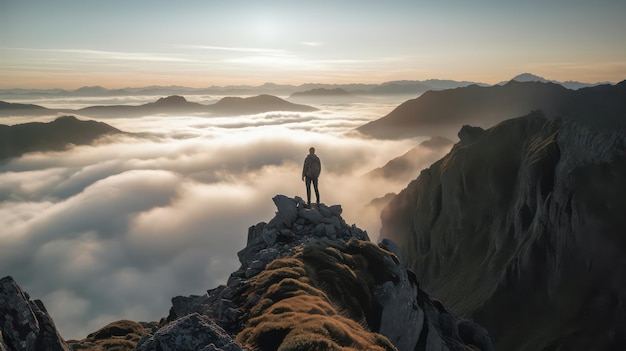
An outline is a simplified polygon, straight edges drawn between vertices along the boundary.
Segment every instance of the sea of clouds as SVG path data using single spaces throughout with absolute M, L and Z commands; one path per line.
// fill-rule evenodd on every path
M 200 294 L 225 282 L 230 274 L 239 267 L 236 253 L 245 246 L 248 228 L 261 221 L 268 222 L 276 211 L 271 198 L 278 194 L 307 198 L 300 168 L 310 146 L 314 146 L 322 161 L 320 184 L 321 201 L 327 205 L 342 204 L 345 221 L 366 230 L 373 241 L 378 241 L 379 210 L 367 205 L 373 199 L 404 188 L 410 179 L 387 180 L 367 178 L 362 175 L 415 147 L 421 140 L 386 141 L 365 139 L 353 134 L 351 130 L 391 111 L 398 104 L 377 101 L 369 103 L 326 105 L 311 113 L 279 112 L 234 117 L 204 116 L 150 116 L 139 118 L 107 118 L 102 121 L 131 134 L 104 138 L 95 145 L 74 147 L 62 152 L 32 153 L 0 163 L 0 274 L 13 276 L 33 299 L 42 299 L 64 339 L 79 339 L 115 320 L 155 321 L 168 314 L 171 298 L 178 295 Z M 55 116 L 1 118 L 0 124 L 53 120 Z M 447 150 L 424 150 L 420 168 L 426 168 Z M 85 101 L 49 101 L 48 107 L 77 108 Z M 125 98 L 129 101 L 141 101 L 141 98 Z M 193 101 L 211 101 L 206 97 Z

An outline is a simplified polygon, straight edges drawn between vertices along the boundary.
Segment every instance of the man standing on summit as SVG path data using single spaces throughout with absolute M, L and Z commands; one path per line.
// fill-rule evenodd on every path
M 315 153 L 315 148 L 311 147 L 309 150 L 309 155 L 306 156 L 304 163 L 302 174 L 302 180 L 306 182 L 307 196 L 307 203 L 310 208 L 311 200 L 311 181 L 314 187 L 318 206 L 320 203 L 320 198 L 318 188 L 318 178 L 321 171 L 321 163 L 319 158 Z

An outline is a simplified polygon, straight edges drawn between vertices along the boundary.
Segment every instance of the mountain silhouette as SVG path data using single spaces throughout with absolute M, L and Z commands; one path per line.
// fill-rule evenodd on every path
M 188 102 L 183 96 L 170 96 L 158 99 L 156 102 L 135 106 L 125 105 L 103 106 L 91 106 L 77 110 L 76 113 L 83 115 L 95 117 L 112 117 L 135 116 L 140 116 L 152 114 L 192 113 L 196 113 L 207 112 L 207 106 L 198 103 Z
M 44 107 L 33 104 L 28 104 L 12 103 L 0 101 L 0 116 L 10 116 L 33 115 L 41 115 L 50 113 L 52 111 Z
M 497 350 L 616 350 L 622 347 L 626 331 L 624 298 L 626 294 L 626 248 L 624 237 L 626 224 L 626 134 L 623 129 L 598 128 L 576 121 L 546 119 L 540 112 L 505 121 L 487 130 L 475 127 L 464 126 L 459 133 L 460 140 L 447 155 L 426 169 L 391 201 L 383 211 L 381 236 L 397 242 L 409 268 L 414 270 L 424 289 L 462 316 L 471 318 L 488 329 Z
M 261 95 L 247 98 L 233 97 L 226 97 L 211 105 L 206 105 L 188 101 L 182 96 L 174 95 L 158 99 L 154 102 L 141 105 L 122 105 L 90 106 L 76 110 L 64 109 L 49 109 L 36 105 L 8 103 L 0 101 L 0 116 L 25 115 L 48 115 L 57 113 L 76 114 L 93 117 L 134 117 L 155 114 L 167 114 L 194 113 L 228 115 L 252 114 L 276 111 L 289 111 L 304 112 L 318 110 L 313 107 L 305 105 L 295 104 L 271 95 Z
M 318 109 L 310 106 L 291 103 L 275 96 L 269 95 L 260 95 L 258 96 L 244 98 L 238 97 L 227 97 L 220 100 L 216 103 L 208 106 L 209 111 L 214 114 L 228 115 L 247 114 L 252 114 L 276 111 L 289 111 L 302 112 L 315 111 Z
M 562 118 L 593 123 L 596 119 L 611 120 L 611 128 L 626 124 L 626 120 L 622 117 L 626 110 L 626 81 L 615 85 L 605 85 L 575 90 L 569 90 L 560 85 L 552 83 L 510 81 L 504 85 L 485 87 L 474 85 L 466 87 L 439 91 L 429 91 L 417 98 L 405 102 L 385 116 L 362 126 L 356 129 L 363 134 L 377 138 L 394 139 L 421 136 L 442 135 L 450 138 L 463 124 L 471 124 L 487 128 L 507 119 L 525 115 L 532 111 L 540 110 L 550 119 Z
M 318 88 L 300 92 L 296 92 L 290 95 L 289 98 L 308 97 L 319 97 L 321 96 L 324 97 L 348 96 L 352 95 L 345 90 L 341 88 L 335 88 L 331 89 L 327 88 Z
M 361 83 L 345 84 L 335 84 L 305 83 L 298 86 L 292 85 L 267 83 L 257 86 L 240 85 L 232 86 L 214 86 L 202 88 L 196 88 L 180 86 L 163 86 L 129 87 L 118 89 L 109 89 L 98 86 L 87 86 L 74 90 L 52 89 L 0 89 L 0 99 L 10 99 L 14 97 L 37 99 L 35 98 L 66 97 L 104 97 L 142 95 L 164 96 L 177 95 L 246 95 L 250 96 L 264 94 L 283 96 L 288 96 L 294 93 L 320 88 L 325 89 L 332 89 L 339 88 L 354 94 L 381 95 L 389 95 L 394 89 L 396 93 L 405 95 L 428 90 L 437 90 L 455 88 L 473 84 L 488 85 L 483 83 L 449 80 L 430 79 L 422 81 L 411 81 L 407 80 L 386 82 L 378 84 L 365 84 Z
M 0 159 L 12 157 L 18 157 L 25 153 L 32 152 L 59 151 L 66 149 L 70 145 L 83 145 L 90 144 L 102 136 L 121 133 L 123 132 L 105 123 L 88 120 L 79 120 L 73 116 L 64 116 L 58 118 L 51 122 L 46 123 L 40 122 L 34 122 L 14 125 L 10 126 L 4 125 L 0 125 Z
M 564 81 L 564 82 L 553 80 L 549 80 L 543 77 L 538 76 L 530 73 L 522 73 L 512 78 L 510 81 L 527 82 L 532 82 L 553 83 L 561 85 L 566 88 L 574 90 L 593 86 L 610 84 L 609 82 L 593 83 L 586 83 L 574 81 Z M 504 81 L 499 83 L 499 85 L 505 84 L 509 81 Z
M 449 149 L 453 144 L 452 140 L 442 137 L 433 137 L 421 143 L 404 154 L 389 161 L 383 166 L 368 172 L 365 176 L 371 178 L 381 178 L 391 180 L 410 181 L 421 169 L 423 162 L 429 164 L 437 160 L 432 152 L 425 152 L 429 150 L 440 151 Z

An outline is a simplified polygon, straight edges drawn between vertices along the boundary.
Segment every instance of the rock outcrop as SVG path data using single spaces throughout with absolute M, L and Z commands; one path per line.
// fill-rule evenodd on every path
M 71 351 L 68 346 L 58 333 L 52 319 L 48 314 L 43 304 L 40 300 L 31 301 L 29 297 L 11 277 L 8 276 L 0 279 L 0 351 L 37 351 L 41 350 L 52 351 Z
M 414 274 L 406 270 L 399 256 L 399 248 L 386 239 L 379 245 L 370 242 L 366 233 L 354 225 L 348 225 L 341 217 L 342 210 L 340 205 L 307 208 L 302 199 L 277 195 L 273 200 L 278 209 L 273 220 L 250 227 L 246 247 L 238 253 L 242 267 L 231 274 L 227 284 L 211 290 L 201 296 L 175 297 L 168 317 L 163 320 L 160 328 L 140 341 L 136 350 L 278 350 L 492 350 L 491 342 L 485 329 L 468 320 L 460 320 L 421 290 Z
M 409 269 L 414 270 L 425 291 L 441 299 L 444 304 L 462 316 L 470 317 L 488 329 L 498 350 L 621 350 L 626 340 L 626 197 L 626 134 L 624 129 L 595 128 L 589 124 L 570 121 L 550 121 L 537 112 L 527 116 L 506 121 L 486 130 L 464 127 L 459 136 L 461 141 L 443 158 L 424 171 L 389 203 L 382 214 L 382 236 L 398 243 Z

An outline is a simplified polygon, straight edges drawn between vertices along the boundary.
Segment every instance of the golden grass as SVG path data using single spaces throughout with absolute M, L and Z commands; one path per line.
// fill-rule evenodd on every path
M 253 350 L 397 350 L 389 340 L 383 336 L 368 330 L 366 319 L 371 302 L 371 287 L 377 282 L 393 279 L 393 274 L 384 268 L 383 262 L 391 254 L 370 243 L 360 241 L 358 245 L 329 245 L 322 241 L 308 245 L 291 258 L 278 259 L 269 264 L 264 271 L 252 279 L 248 294 L 257 294 L 261 297 L 258 303 L 243 316 L 246 321 L 243 330 L 237 335 L 237 342 Z

